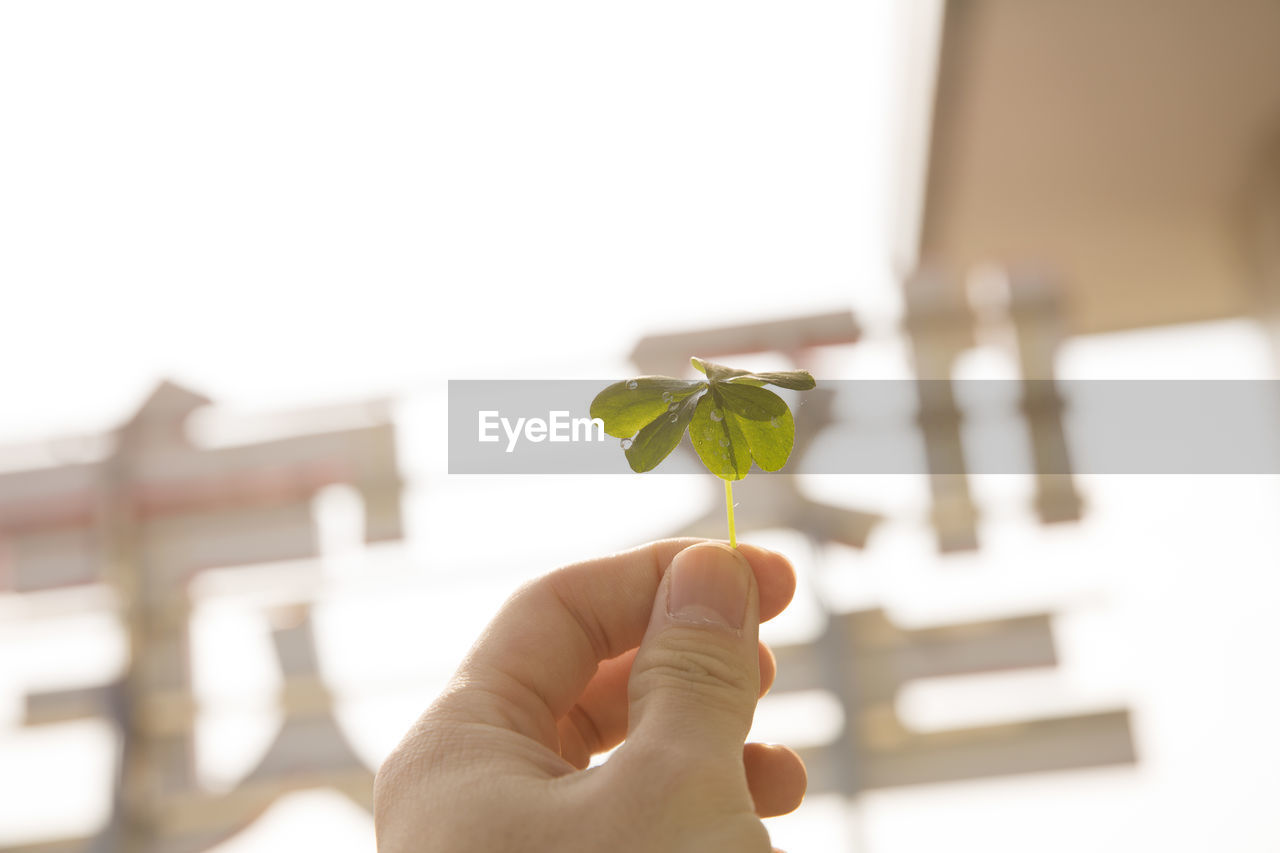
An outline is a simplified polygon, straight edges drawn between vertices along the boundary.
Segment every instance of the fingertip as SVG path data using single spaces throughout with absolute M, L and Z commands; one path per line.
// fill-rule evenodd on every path
M 756 579 L 759 592 L 761 621 L 777 616 L 792 601 L 797 585 L 796 571 L 790 559 L 782 553 L 764 547 L 743 542 L 733 548 L 726 540 L 686 537 L 652 541 L 629 551 L 614 555 L 611 559 L 624 561 L 643 554 L 661 577 L 677 553 L 690 547 L 709 544 L 732 550 L 748 562 Z
M 796 571 L 790 559 L 781 553 L 758 546 L 743 543 L 738 546 L 738 550 L 746 557 L 756 578 L 759 595 L 761 621 L 766 621 L 776 616 L 789 605 L 795 594 L 797 583 Z
M 744 746 L 743 760 L 749 788 L 758 817 L 774 817 L 792 812 L 801 805 L 807 786 L 807 771 L 799 755 L 786 746 L 760 743 L 749 743 Z

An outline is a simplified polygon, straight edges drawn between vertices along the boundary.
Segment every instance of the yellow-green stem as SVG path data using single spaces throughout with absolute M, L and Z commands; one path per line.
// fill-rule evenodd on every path
M 724 480 L 727 517 L 729 534 L 729 543 L 731 547 L 736 548 L 736 536 L 732 487 L 732 481 Z

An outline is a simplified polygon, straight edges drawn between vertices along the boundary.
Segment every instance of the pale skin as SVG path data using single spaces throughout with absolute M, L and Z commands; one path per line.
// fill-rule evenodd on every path
M 806 780 L 802 761 L 786 747 L 745 742 L 757 701 L 774 680 L 774 658 L 758 638 L 759 622 L 776 616 L 790 601 L 795 589 L 794 569 L 782 555 L 745 544 L 736 549 L 707 540 L 675 539 L 568 566 L 526 584 L 510 598 L 471 650 L 447 688 L 414 725 L 379 771 L 375 786 L 375 819 L 380 853 L 440 853 L 463 850 L 640 853 L 644 851 L 769 853 L 772 848 L 761 818 L 792 812 L 803 798 Z M 593 755 L 619 747 L 603 764 L 587 768 Z

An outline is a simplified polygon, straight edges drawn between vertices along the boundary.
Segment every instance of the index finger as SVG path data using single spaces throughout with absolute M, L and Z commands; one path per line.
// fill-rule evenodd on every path
M 613 658 L 639 645 L 649 620 L 659 584 L 676 553 L 705 539 L 683 538 L 658 541 L 602 558 L 572 564 L 526 584 L 507 601 L 463 662 L 456 678 L 457 687 L 442 700 L 465 716 L 507 728 L 536 740 L 558 752 L 557 720 L 572 707 L 595 673 L 600 661 Z M 738 548 L 751 566 L 758 586 L 761 621 L 777 615 L 790 601 L 795 589 L 795 573 L 789 561 L 779 553 L 742 543 Z

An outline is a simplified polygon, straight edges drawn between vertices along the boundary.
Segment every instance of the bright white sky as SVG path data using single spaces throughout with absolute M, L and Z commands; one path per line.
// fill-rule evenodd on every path
M 597 3 L 171 2 L 10 2 L 0 5 L 0 391 L 0 444 L 108 428 L 132 411 L 159 378 L 167 375 L 243 412 L 394 394 L 410 488 L 405 546 L 352 553 L 349 496 L 334 492 L 321 503 L 331 544 L 321 625 L 327 673 L 346 698 L 341 719 L 371 764 L 388 750 L 501 600 L 520 580 L 561 563 L 655 536 L 714 496 L 702 478 L 470 479 L 445 476 L 438 416 L 445 378 L 616 376 L 638 334 L 851 305 L 880 329 L 895 315 L 894 271 L 910 238 L 934 2 L 656 2 L 633 8 Z M 809 635 L 820 626 L 818 596 L 833 606 L 884 604 L 906 624 L 1054 608 L 1063 666 L 1051 673 L 918 683 L 903 698 L 903 715 L 922 728 L 1125 705 L 1134 710 L 1141 767 L 872 794 L 853 821 L 839 803 L 814 796 L 797 815 L 771 822 L 776 843 L 794 852 L 829 850 L 850 825 L 876 853 L 963 849 L 1272 851 L 1280 846 L 1274 763 L 1280 702 L 1266 679 L 1280 635 L 1264 605 L 1275 598 L 1277 484 L 1261 478 L 1098 478 L 1085 483 L 1090 517 L 1072 529 L 1045 531 L 1027 518 L 1024 482 L 977 477 L 974 491 L 988 509 L 979 556 L 940 560 L 924 534 L 919 482 L 811 482 L 817 495 L 894 514 L 865 554 L 813 553 L 783 534 L 759 539 L 794 552 L 804 577 L 796 606 L 769 634 L 775 641 Z M 50 626 L 0 618 L 0 801 L 0 842 L 92 824 L 108 805 L 95 780 L 108 764 L 102 730 L 89 725 L 16 733 L 18 689 L 72 682 L 119 657 L 110 624 L 89 618 Z M 201 695 L 215 710 L 200 725 L 202 772 L 211 785 L 233 783 L 273 732 L 265 630 L 252 593 L 210 576 L 193 630 Z M 1073 343 L 1062 365 L 1068 375 L 1269 377 L 1269 355 L 1255 332 L 1241 323 Z M 290 798 L 222 852 L 371 850 L 365 817 L 319 792 Z M 787 742 L 827 738 L 840 722 L 818 696 L 805 707 L 762 705 L 757 736 Z M 906 369 L 899 341 L 885 335 L 830 359 L 832 376 L 899 376 Z M 982 376 L 1001 356 L 978 352 L 965 369 Z M 74 781 L 42 769 L 62 761 L 82 769 Z
M 0 205 L 6 321 L 0 347 L 4 433 L 40 433 L 56 422 L 76 427 L 128 410 L 162 372 L 224 399 L 264 404 L 337 397 L 442 378 L 563 374 L 599 376 L 624 357 L 637 332 L 861 303 L 877 308 L 892 291 L 888 246 L 911 199 L 896 171 L 912 172 L 919 134 L 902 136 L 914 117 L 897 96 L 911 26 L 903 4 L 660 2 L 633 9 L 588 2 L 519 3 L 229 2 L 215 4 L 12 2 L 0 9 L 0 99 L 6 130 L 0 137 Z

